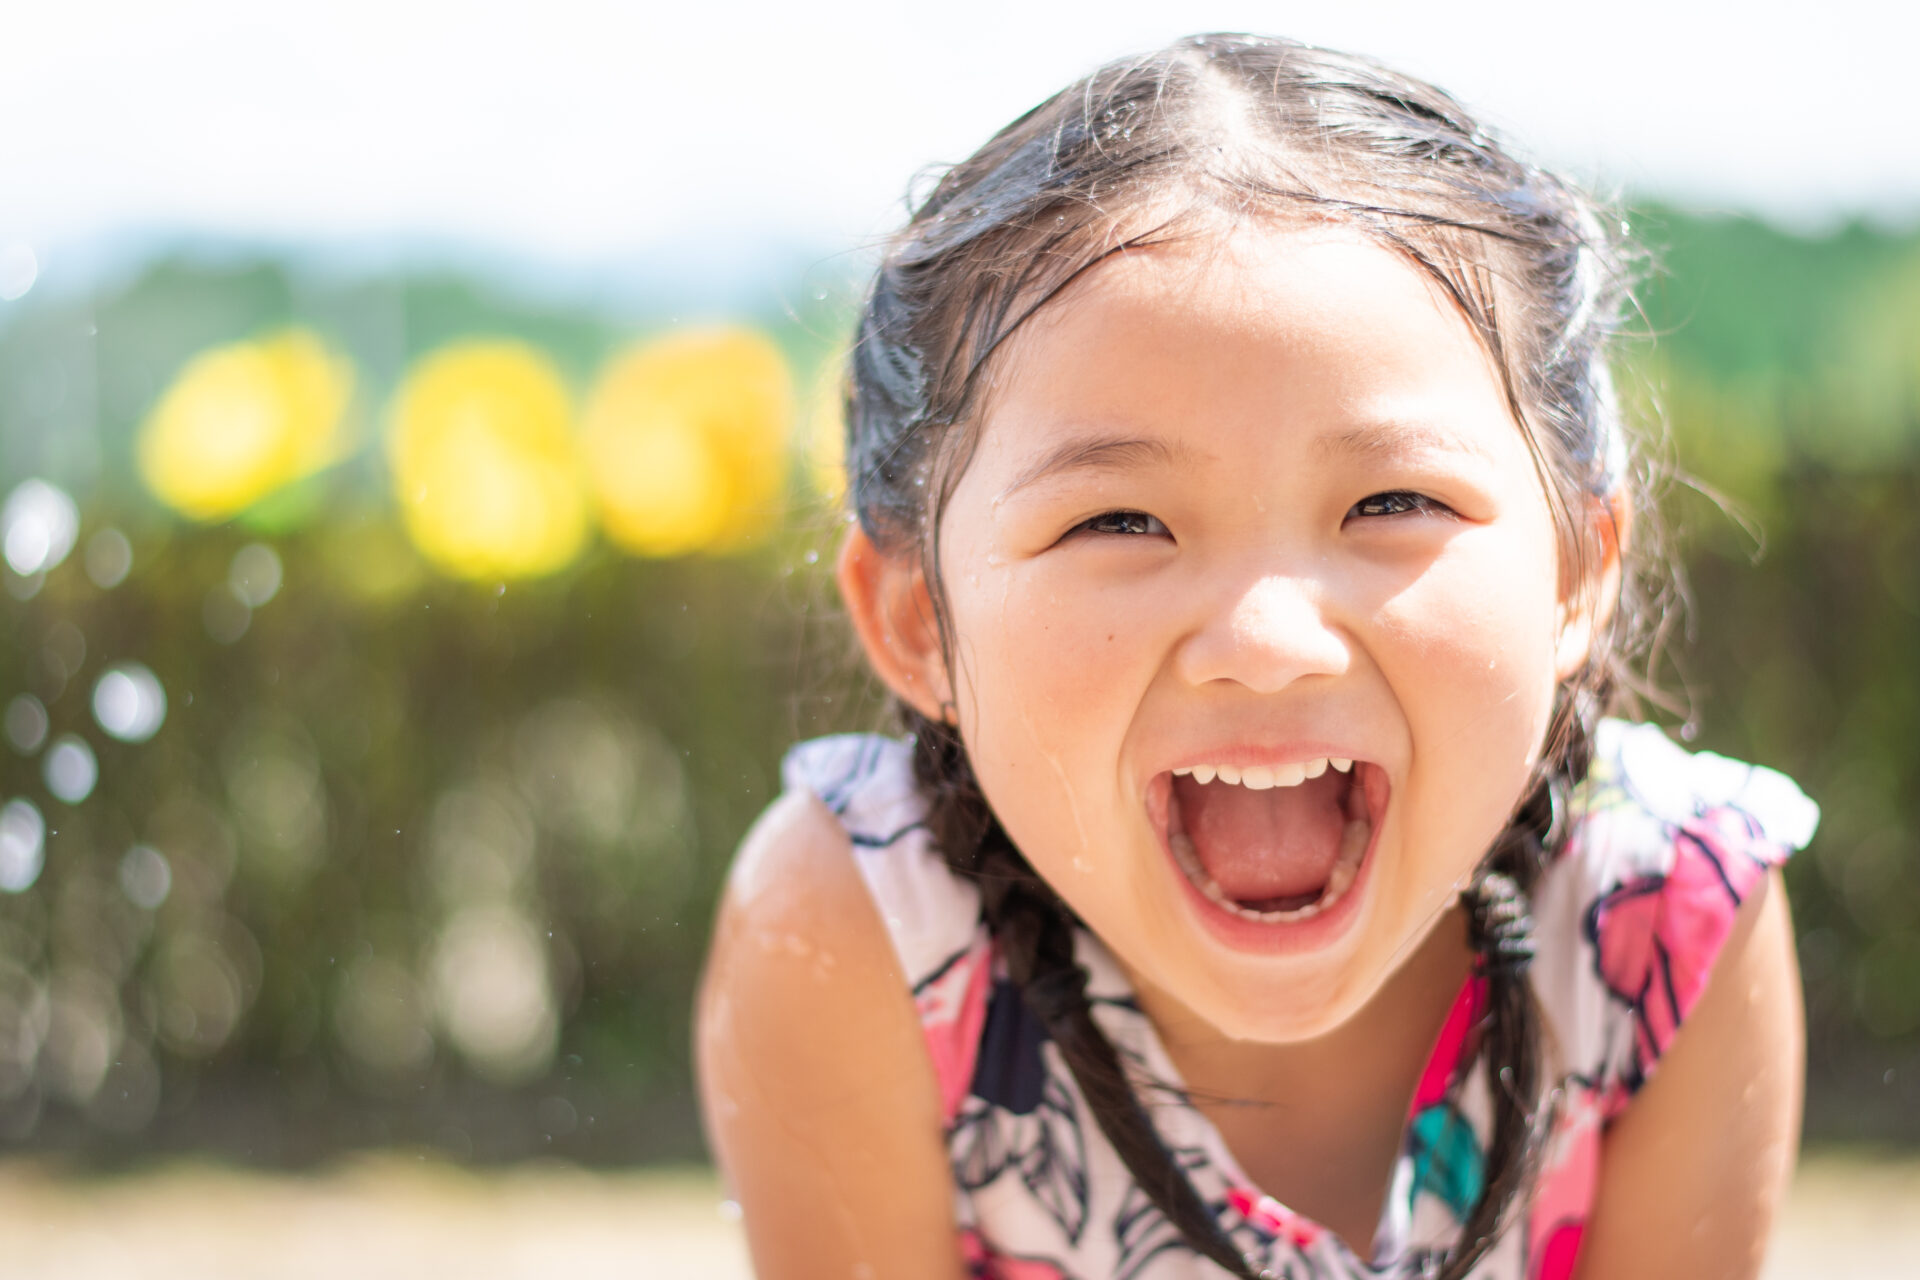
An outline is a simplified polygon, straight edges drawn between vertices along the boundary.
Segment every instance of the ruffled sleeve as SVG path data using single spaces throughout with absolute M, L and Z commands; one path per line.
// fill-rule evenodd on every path
M 1671 743 L 1657 727 L 1608 721 L 1601 728 L 1590 775 L 1573 802 L 1577 818 L 1566 853 L 1569 888 L 1577 884 L 1578 964 L 1588 1018 L 1586 1068 L 1609 1117 L 1618 1113 L 1649 1078 L 1704 990 L 1742 904 L 1772 869 L 1810 841 L 1819 811 L 1791 780 L 1776 772 L 1709 753 L 1691 754 Z
M 910 987 L 941 1092 L 944 1117 L 951 1124 L 972 1080 L 993 974 L 992 942 L 983 922 L 978 888 L 951 872 L 925 825 L 927 805 L 914 780 L 909 743 L 872 734 L 843 734 L 803 742 L 790 750 L 782 764 L 783 781 L 789 789 L 812 791 L 837 817 L 849 835 L 855 864 L 881 916 Z

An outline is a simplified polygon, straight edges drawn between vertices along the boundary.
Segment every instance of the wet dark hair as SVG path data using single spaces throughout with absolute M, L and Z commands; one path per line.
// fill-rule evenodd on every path
M 939 179 L 887 247 L 858 324 L 847 397 L 849 492 L 863 530 L 885 554 L 917 557 L 928 581 L 946 654 L 954 641 L 939 578 L 940 518 L 978 438 L 985 373 L 1003 343 L 1073 280 L 1118 252 L 1216 232 L 1253 219 L 1345 224 L 1401 254 L 1443 288 L 1492 356 L 1552 508 L 1564 577 L 1580 592 L 1596 590 L 1596 498 L 1633 484 L 1606 361 L 1627 301 L 1625 228 L 1566 182 L 1510 153 L 1445 92 L 1364 59 L 1277 39 L 1207 34 L 1101 68 L 1024 115 Z M 1593 717 L 1630 678 L 1646 580 L 1630 574 L 1584 669 L 1562 686 L 1539 768 L 1461 899 L 1488 999 L 1475 1042 L 1487 1065 L 1494 1110 L 1484 1189 L 1454 1248 L 1434 1262 L 1438 1276 L 1463 1277 L 1500 1237 L 1530 1182 L 1551 1109 L 1540 1080 L 1540 1022 L 1524 972 L 1531 952 L 1528 893 L 1563 839 L 1565 793 L 1587 768 Z M 1054 1040 L 1102 1129 L 1140 1186 L 1196 1250 L 1239 1277 L 1256 1274 L 1160 1139 L 1110 1043 L 1093 1020 L 1073 948 L 1074 915 L 1013 846 L 983 798 L 956 728 L 901 706 L 934 837 L 954 871 L 979 881 L 986 917 L 1010 976 Z

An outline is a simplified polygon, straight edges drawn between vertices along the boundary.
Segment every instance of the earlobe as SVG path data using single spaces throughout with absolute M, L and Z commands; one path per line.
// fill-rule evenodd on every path
M 839 553 L 836 575 L 843 602 L 872 668 L 893 693 L 929 720 L 951 720 L 952 692 L 932 599 L 921 566 L 910 557 L 889 555 L 880 550 L 857 523 L 849 531 Z
M 1621 590 L 1624 554 L 1631 532 L 1632 506 L 1625 492 L 1618 488 L 1603 498 L 1594 499 L 1589 511 L 1590 531 L 1593 539 L 1591 559 L 1574 590 L 1560 600 L 1555 648 L 1556 677 L 1563 681 L 1573 677 L 1591 658 L 1595 639 L 1606 631 Z

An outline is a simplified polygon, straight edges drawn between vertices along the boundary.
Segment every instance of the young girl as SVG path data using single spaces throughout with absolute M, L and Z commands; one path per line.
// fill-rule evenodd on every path
M 1800 996 L 1777 865 L 1812 833 L 1814 807 L 1779 774 L 1673 747 L 1657 729 L 1598 717 L 1620 685 L 1647 584 L 1624 570 L 1633 477 L 1605 360 L 1623 295 L 1617 227 L 1566 184 L 1509 154 L 1444 93 L 1364 60 L 1274 40 L 1206 36 L 1100 70 L 1020 119 L 943 178 L 888 249 L 860 321 L 849 394 L 848 471 L 856 516 L 838 563 L 841 593 L 873 668 L 898 698 L 906 737 L 848 736 L 802 744 L 733 870 L 702 995 L 698 1041 L 708 1123 L 763 1277 L 953 1277 L 1751 1277 L 1793 1163 L 1800 1091 Z

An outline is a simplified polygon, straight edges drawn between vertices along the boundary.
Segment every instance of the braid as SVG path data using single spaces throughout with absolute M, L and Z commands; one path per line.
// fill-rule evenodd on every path
M 1096 1022 L 1086 993 L 1087 971 L 1074 957 L 1074 915 L 1012 845 L 981 797 L 956 731 L 908 710 L 903 713 L 913 734 L 915 776 L 930 803 L 928 826 L 955 871 L 976 881 L 981 889 L 984 915 L 1014 984 L 1057 1048 L 1101 1130 L 1137 1184 L 1191 1248 L 1242 1280 L 1259 1280 L 1160 1137 L 1128 1078 L 1112 1043 Z
M 1562 851 L 1568 834 L 1564 818 L 1568 788 L 1585 773 L 1591 756 L 1590 697 L 1563 695 L 1550 736 L 1549 762 L 1461 896 L 1477 973 L 1487 985 L 1478 1052 L 1486 1064 L 1493 1110 L 1482 1193 L 1462 1227 L 1460 1242 L 1438 1273 L 1440 1280 L 1461 1280 L 1496 1245 L 1531 1185 L 1551 1122 L 1551 1098 L 1542 1096 L 1540 1011 L 1526 973 L 1534 954 L 1529 897 L 1543 870 Z
M 1460 1280 L 1494 1247 L 1511 1220 L 1511 1212 L 1531 1182 L 1546 1128 L 1540 1102 L 1539 1012 L 1525 973 L 1532 956 L 1532 922 L 1528 912 L 1528 889 L 1546 860 L 1539 834 L 1527 819 L 1530 802 L 1505 832 L 1461 899 L 1467 914 L 1469 936 L 1476 958 L 1475 970 L 1485 983 L 1485 1005 L 1479 1028 L 1479 1054 L 1485 1062 L 1493 1107 L 1482 1192 L 1462 1227 L 1460 1241 L 1440 1272 L 1441 1280 Z

